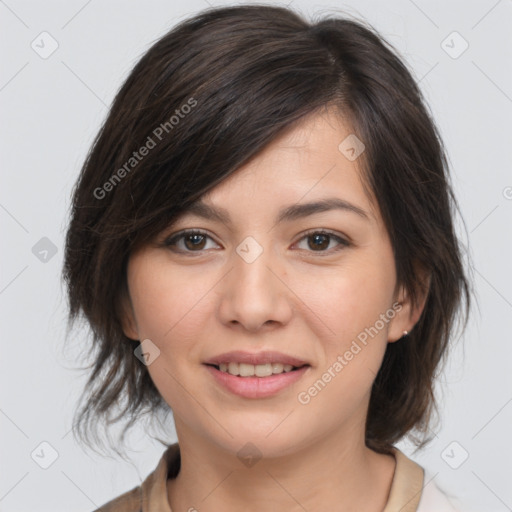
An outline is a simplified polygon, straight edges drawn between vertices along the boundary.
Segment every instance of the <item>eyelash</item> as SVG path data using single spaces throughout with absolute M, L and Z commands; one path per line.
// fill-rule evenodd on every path
M 303 234 L 297 243 L 313 235 L 324 235 L 328 236 L 332 239 L 336 240 L 339 244 L 334 250 L 322 251 L 315 251 L 311 250 L 306 252 L 316 253 L 320 257 L 333 254 L 351 245 L 349 241 L 330 231 L 321 229 L 313 229 Z M 170 248 L 175 247 L 177 242 L 189 236 L 197 235 L 204 236 L 213 240 L 209 234 L 201 230 L 185 230 L 171 235 L 163 241 L 163 246 Z M 179 252 L 191 256 L 195 255 L 195 253 L 200 254 L 207 249 L 203 249 L 196 251 L 170 249 L 175 252 Z

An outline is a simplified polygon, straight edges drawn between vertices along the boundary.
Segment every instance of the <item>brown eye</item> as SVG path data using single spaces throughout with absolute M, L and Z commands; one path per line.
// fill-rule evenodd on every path
M 325 234 L 314 234 L 308 236 L 308 247 L 314 250 L 319 250 L 326 249 L 329 245 L 330 240 L 330 236 Z
M 209 241 L 214 241 L 206 232 L 189 230 L 174 234 L 167 238 L 163 243 L 163 245 L 176 252 L 189 253 L 200 252 L 208 249 L 212 247 L 207 247 Z
M 206 237 L 204 235 L 200 234 L 190 234 L 183 237 L 184 239 L 185 246 L 190 250 L 199 249 L 203 249 L 205 244 Z
M 349 246 L 350 244 L 347 240 L 333 233 L 324 231 L 313 231 L 307 234 L 298 242 L 299 249 L 303 249 L 309 252 L 313 252 L 330 254 Z M 306 246 L 300 247 L 300 245 L 303 241 L 307 241 Z

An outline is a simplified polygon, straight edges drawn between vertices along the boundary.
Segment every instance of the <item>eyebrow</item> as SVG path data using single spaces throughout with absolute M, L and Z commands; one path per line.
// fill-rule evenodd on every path
M 343 199 L 332 197 L 313 202 L 296 204 L 291 205 L 281 209 L 277 217 L 276 224 L 283 222 L 288 222 L 309 216 L 314 214 L 332 210 L 340 210 L 353 213 L 367 220 L 370 220 L 368 213 L 359 207 Z M 206 219 L 213 220 L 229 225 L 231 224 L 231 219 L 229 213 L 225 208 L 212 206 L 205 203 L 200 200 L 196 200 L 181 213 L 186 214 L 192 214 Z

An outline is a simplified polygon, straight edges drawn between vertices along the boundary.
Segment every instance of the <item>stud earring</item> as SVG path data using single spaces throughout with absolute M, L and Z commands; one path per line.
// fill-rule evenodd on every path
M 404 329 L 403 334 L 404 337 L 408 335 L 408 331 L 406 329 L 405 331 Z

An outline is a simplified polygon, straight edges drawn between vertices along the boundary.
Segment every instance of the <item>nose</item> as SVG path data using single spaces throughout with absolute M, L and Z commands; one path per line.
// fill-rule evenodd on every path
M 222 280 L 220 288 L 221 297 L 219 305 L 219 316 L 223 324 L 231 326 L 240 326 L 251 332 L 257 332 L 268 327 L 273 328 L 287 324 L 291 319 L 293 310 L 292 303 L 293 295 L 286 284 L 285 273 L 282 269 L 282 264 L 278 265 L 276 259 L 272 259 L 268 251 L 264 251 L 253 261 L 246 259 L 235 252 L 232 256 L 230 263 L 233 267 Z

